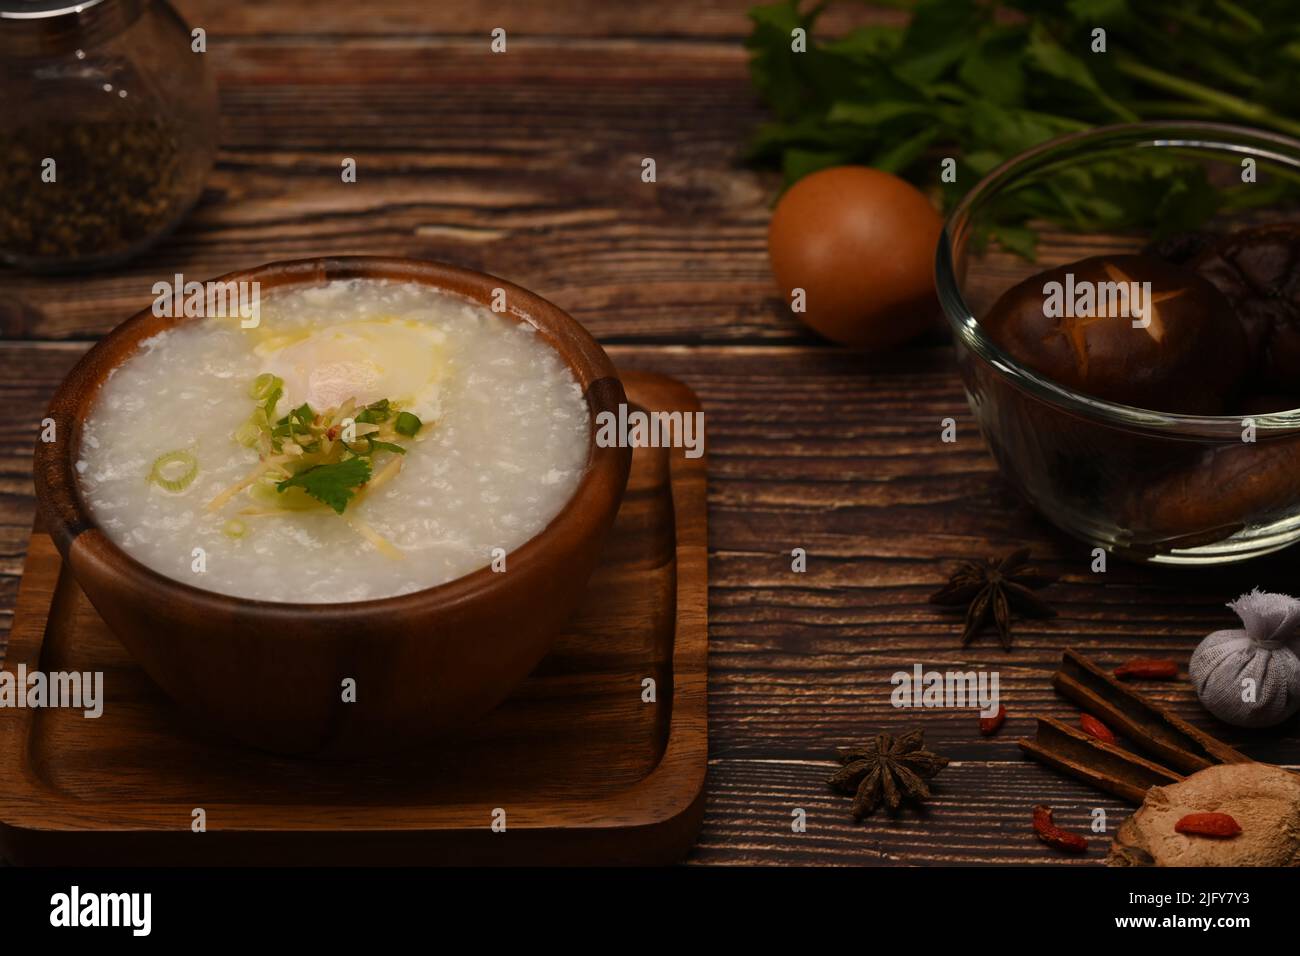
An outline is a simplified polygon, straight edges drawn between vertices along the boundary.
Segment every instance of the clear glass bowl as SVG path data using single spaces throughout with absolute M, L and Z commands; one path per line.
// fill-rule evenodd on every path
M 33 271 L 70 271 L 115 265 L 144 250 L 172 230 L 197 201 L 216 153 L 217 90 L 204 53 L 193 51 L 190 30 L 164 0 L 0 0 L 0 260 Z
M 1300 409 L 1249 415 L 1198 416 L 1173 414 L 1116 404 L 1071 390 L 1018 363 L 986 335 L 980 321 L 1002 292 L 1038 271 L 1092 255 L 1133 253 L 1158 235 L 1135 214 L 1132 228 L 1082 234 L 1041 226 L 1037 262 L 1027 261 L 981 239 L 1028 190 L 1040 189 L 1101 163 L 1147 162 L 1153 149 L 1181 163 L 1200 164 L 1213 188 L 1241 196 L 1242 160 L 1253 157 L 1259 185 L 1300 178 L 1300 141 L 1262 131 L 1210 123 L 1144 123 L 1100 128 L 1054 140 L 1017 156 L 989 174 L 965 198 L 948 219 L 937 256 L 936 279 L 940 301 L 953 330 L 961 375 L 972 412 L 1004 476 L 1051 522 L 1078 539 L 1135 560 L 1174 564 L 1212 564 L 1244 560 L 1300 541 Z M 1300 209 L 1237 205 L 1223 209 L 1203 227 L 1223 231 L 1272 222 L 1300 222 Z

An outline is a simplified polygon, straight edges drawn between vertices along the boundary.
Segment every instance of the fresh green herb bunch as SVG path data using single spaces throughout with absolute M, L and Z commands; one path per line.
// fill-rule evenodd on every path
M 1300 86 L 1300 23 L 1293 0 L 1258 0 L 1247 5 L 1225 0 L 928 0 L 893 4 L 914 10 L 908 26 L 866 26 L 837 39 L 813 40 L 813 27 L 827 5 L 785 0 L 751 9 L 751 75 L 776 118 L 758 130 L 751 147 L 752 159 L 781 166 L 788 184 L 818 169 L 846 163 L 866 164 L 903 176 L 923 187 L 938 186 L 949 207 L 985 174 L 1007 158 L 1055 136 L 1104 124 L 1154 119 L 1236 121 L 1300 136 L 1296 91 Z M 1299 195 L 1295 181 L 1283 178 L 1220 190 L 1209 182 L 1202 163 L 1153 150 L 1075 167 L 1006 198 L 991 234 L 1008 247 L 1032 257 L 1035 237 L 1023 224 L 1037 217 L 1081 231 L 1150 226 L 1158 236 L 1195 227 L 1224 206 L 1266 205 Z M 939 183 L 937 156 L 954 156 L 958 164 L 956 183 Z M 807 52 L 792 51 L 792 29 L 807 30 Z M 1092 53 L 1098 28 L 1105 30 L 1105 53 Z

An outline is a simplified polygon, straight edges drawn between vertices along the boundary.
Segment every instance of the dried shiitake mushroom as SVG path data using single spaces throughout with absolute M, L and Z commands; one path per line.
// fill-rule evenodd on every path
M 1120 825 L 1106 862 L 1114 866 L 1300 866 L 1300 777 L 1270 764 L 1248 763 L 1214 766 L 1197 772 L 1178 784 L 1150 788 L 1140 809 Z M 1188 815 L 1205 813 L 1228 814 L 1240 828 L 1240 833 L 1225 839 L 1178 832 L 1175 826 Z
M 990 337 L 1018 362 L 1075 391 L 1117 403 L 1173 413 L 1217 414 L 1227 407 L 1241 383 L 1248 364 L 1247 340 L 1225 297 L 1205 279 L 1154 256 L 1116 255 L 1087 258 L 1036 274 L 1003 293 L 982 322 Z M 1092 290 L 1091 299 L 1074 294 L 1073 290 Z
M 1253 369 L 1258 373 L 1257 387 L 1294 392 L 1300 377 L 1300 224 L 1291 223 L 1247 229 L 1224 237 L 1191 259 L 1187 266 L 1214 285 L 1230 302 L 1247 336 Z
M 1290 437 L 1265 441 L 1224 444 L 1205 449 L 1194 462 L 1128 489 L 1127 522 L 1143 530 L 1175 538 L 1188 535 L 1208 535 L 1207 540 L 1218 540 L 1240 530 L 1247 518 L 1260 518 L 1300 500 L 1300 440 Z

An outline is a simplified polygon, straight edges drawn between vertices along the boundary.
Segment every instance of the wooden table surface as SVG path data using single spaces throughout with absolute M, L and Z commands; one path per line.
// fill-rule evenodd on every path
M 710 767 L 706 816 L 693 863 L 1099 863 L 1104 840 L 1084 858 L 1064 859 L 1036 842 L 1027 826 L 1031 805 L 1052 803 L 1062 824 L 1083 828 L 1093 807 L 1106 807 L 1114 828 L 1127 808 L 1022 758 L 1015 743 L 1039 712 L 1075 719 L 1048 683 L 1063 648 L 1073 644 L 1110 663 L 1133 656 L 1187 656 L 1204 633 L 1232 623 L 1222 603 L 1252 585 L 1295 589 L 1284 557 L 1220 572 L 1157 570 L 1113 563 L 1105 576 L 1090 573 L 1087 548 L 1055 533 L 1001 482 L 968 413 L 948 348 L 939 337 L 880 357 L 862 357 L 815 340 L 786 310 L 766 265 L 765 230 L 776 179 L 741 165 L 741 146 L 763 115 L 746 74 L 744 0 L 664 0 L 643 4 L 393 0 L 257 4 L 176 0 L 188 22 L 205 28 L 221 92 L 220 155 L 201 206 L 174 238 L 126 269 L 72 279 L 40 279 L 0 271 L 0 600 L 7 629 L 32 519 L 31 448 L 45 404 L 65 372 L 93 339 L 152 300 L 152 282 L 177 272 L 200 279 L 265 261 L 324 254 L 369 253 L 436 258 L 496 273 L 547 296 L 587 325 L 622 365 L 673 374 L 697 389 L 706 410 L 710 470 Z M 1061 616 L 1018 625 L 1016 648 L 1003 653 L 990 635 L 962 651 L 957 618 L 925 602 L 955 560 L 1004 552 L 1027 543 L 1063 581 L 1048 592 Z M 846 799 L 826 789 L 834 748 L 917 725 L 933 748 L 953 758 L 927 810 L 853 824 Z M 918 663 L 929 669 L 997 669 L 1011 718 L 997 738 L 980 738 L 973 712 L 894 710 L 889 675 Z M 1216 731 L 1254 756 L 1295 765 L 1300 759 L 1294 720 L 1282 735 Z M 1183 683 L 1159 692 L 1187 718 L 1212 727 Z M 508 53 L 489 53 L 492 28 L 507 29 Z M 358 160 L 358 183 L 340 183 L 342 158 Z M 939 441 L 940 419 L 958 420 L 957 443 Z M 807 573 L 791 572 L 791 549 L 807 549 Z M 642 158 L 656 159 L 657 183 L 641 182 Z M 792 832 L 795 809 L 807 812 L 807 832 Z M 872 16 L 851 4 L 844 17 Z

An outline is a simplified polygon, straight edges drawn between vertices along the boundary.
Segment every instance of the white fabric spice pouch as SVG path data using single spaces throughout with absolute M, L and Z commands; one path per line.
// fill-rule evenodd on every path
M 1190 664 L 1190 674 L 1201 703 L 1216 717 L 1235 726 L 1258 728 L 1277 725 L 1300 710 L 1300 638 L 1300 600 L 1283 594 L 1269 593 L 1256 589 L 1227 604 L 1242 620 L 1242 629 L 1216 631 L 1206 637 L 1193 654 Z

